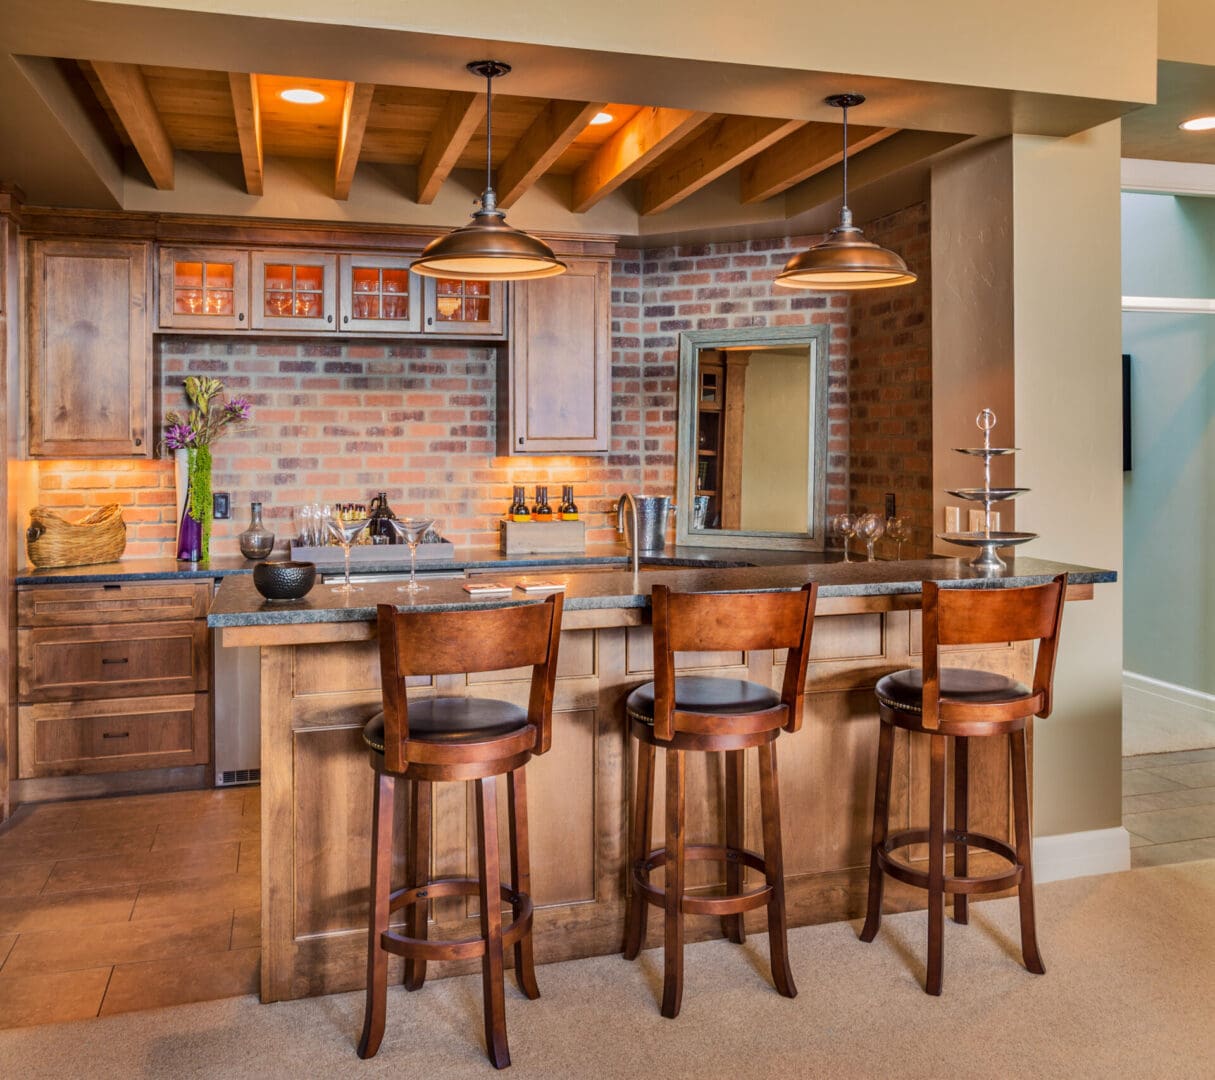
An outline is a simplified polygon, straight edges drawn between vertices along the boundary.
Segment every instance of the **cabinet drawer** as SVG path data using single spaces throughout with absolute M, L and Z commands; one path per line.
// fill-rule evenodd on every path
M 190 694 L 87 702 L 63 702 L 20 706 L 18 710 L 19 778 L 108 772 L 195 765 L 209 762 L 209 694 Z
M 175 581 L 119 583 L 108 585 L 53 586 L 22 587 L 18 593 L 18 623 L 22 626 L 73 626 L 84 624 L 142 623 L 148 620 L 202 619 L 208 611 L 212 589 L 211 580 Z
M 207 627 L 201 620 L 169 622 L 147 622 L 125 626 L 21 627 L 18 631 L 18 691 L 21 702 L 74 700 L 190 693 L 207 689 Z

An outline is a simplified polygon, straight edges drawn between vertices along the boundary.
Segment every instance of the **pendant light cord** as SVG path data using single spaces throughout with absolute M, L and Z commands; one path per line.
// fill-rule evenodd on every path
M 493 194 L 492 161 L 492 85 L 493 73 L 492 69 L 487 69 L 486 77 L 487 87 L 487 140 L 486 191 Z
M 842 107 L 843 119 L 843 157 L 842 164 L 843 198 L 841 212 L 841 226 L 846 227 L 852 227 L 852 216 L 848 204 L 848 105 L 844 103 Z

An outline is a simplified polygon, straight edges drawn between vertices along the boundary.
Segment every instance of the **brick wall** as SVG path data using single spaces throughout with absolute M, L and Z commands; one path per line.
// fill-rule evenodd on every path
M 681 330 L 816 324 L 830 325 L 828 513 L 867 498 L 897 455 L 907 476 L 931 476 L 930 396 L 912 385 L 929 374 L 918 366 L 908 387 L 921 413 L 902 419 L 904 431 L 866 431 L 863 448 L 850 438 L 850 425 L 879 421 L 870 408 L 894 402 L 859 402 L 856 395 L 909 382 L 900 364 L 928 344 L 928 295 L 925 278 L 896 302 L 874 293 L 863 309 L 849 297 L 775 290 L 770 283 L 787 258 L 813 238 L 798 238 L 619 252 L 612 273 L 612 450 L 606 457 L 498 458 L 495 454 L 495 348 L 471 346 L 189 336 L 158 336 L 156 357 L 162 410 L 185 407 L 181 384 L 186 374 L 211 374 L 253 403 L 253 421 L 216 443 L 214 488 L 232 493 L 233 520 L 214 523 L 215 554 L 237 554 L 235 536 L 247 526 L 249 501 L 261 500 L 281 544 L 291 530 L 291 509 L 304 502 L 363 501 L 384 489 L 397 513 L 431 511 L 444 519 L 444 531 L 461 547 L 497 544 L 496 520 L 508 505 L 513 485 L 573 482 L 593 542 L 611 541 L 616 534 L 605 510 L 621 491 L 674 495 L 677 412 L 678 336 Z M 128 524 L 128 556 L 173 554 L 177 519 L 171 460 L 41 462 L 40 500 L 70 511 L 119 501 Z M 903 237 L 927 250 L 927 207 L 917 207 L 875 224 L 887 241 L 904 251 Z M 881 448 L 884 438 L 906 439 L 910 424 L 913 443 Z
M 850 455 L 849 503 L 854 512 L 884 512 L 884 494 L 895 492 L 899 513 L 911 518 L 912 541 L 904 547 L 904 556 L 924 554 L 932 549 L 932 419 L 930 222 L 927 204 L 919 204 L 865 225 L 866 238 L 897 251 L 920 278 L 910 286 L 851 294 L 851 333 L 848 364 Z

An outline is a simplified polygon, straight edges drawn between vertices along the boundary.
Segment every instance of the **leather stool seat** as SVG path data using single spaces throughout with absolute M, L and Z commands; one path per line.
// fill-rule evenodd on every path
M 728 679 L 700 676 L 678 676 L 675 681 L 675 710 L 682 712 L 703 713 L 709 715 L 739 715 L 756 713 L 779 707 L 781 703 L 780 695 L 770 688 L 746 680 Z M 629 718 L 651 725 L 654 721 L 655 697 L 655 683 L 649 682 L 635 689 L 626 700 L 626 712 Z
M 453 744 L 478 742 L 514 734 L 529 725 L 526 710 L 508 702 L 490 699 L 441 697 L 411 702 L 409 708 L 409 736 L 411 740 L 434 743 Z M 373 716 L 364 727 L 362 739 L 370 749 L 384 754 L 384 715 L 382 711 Z
M 958 704 L 979 705 L 1002 704 L 1030 697 L 1033 691 L 1024 684 L 1001 674 L 983 671 L 952 668 L 940 668 L 940 696 Z M 903 669 L 884 677 L 876 684 L 875 693 L 880 704 L 905 712 L 920 713 L 922 708 L 922 669 Z

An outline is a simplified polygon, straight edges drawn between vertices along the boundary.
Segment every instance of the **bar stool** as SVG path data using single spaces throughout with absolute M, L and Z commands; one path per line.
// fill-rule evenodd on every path
M 362 1059 L 376 1054 L 385 1028 L 388 953 L 405 956 L 405 988 L 417 991 L 424 983 L 427 961 L 481 958 L 486 1046 L 490 1060 L 499 1069 L 510 1065 L 504 1006 L 504 949 L 513 945 L 517 982 L 528 999 L 540 997 L 534 970 L 525 774 L 525 763 L 551 746 L 551 718 L 563 598 L 557 593 L 541 603 L 451 612 L 410 612 L 379 604 L 378 619 L 384 709 L 365 726 L 364 734 L 376 780 L 373 809 L 367 994 L 364 1028 L 357 1052 Z M 475 780 L 479 878 L 429 879 L 430 783 Z M 467 697 L 437 697 L 406 702 L 405 677 L 500 670 L 528 665 L 533 667 L 528 710 L 507 702 Z M 427 941 L 427 905 L 433 898 L 478 895 L 481 935 L 456 941 Z M 395 785 L 399 778 L 409 783 L 410 799 L 404 887 L 391 890 Z M 498 843 L 497 776 L 507 775 L 511 884 L 501 883 Z M 390 913 L 407 908 L 407 934 L 388 928 Z M 501 903 L 511 905 L 513 920 L 503 928 Z
M 736 944 L 744 942 L 743 912 L 767 906 L 771 970 L 776 990 L 787 998 L 797 996 L 788 958 L 775 740 L 782 729 L 793 733 L 801 726 L 806 666 L 818 587 L 813 582 L 793 593 L 677 594 L 659 584 L 652 589 L 652 613 L 655 680 L 632 691 L 625 705 L 632 735 L 638 742 L 635 806 L 630 847 L 632 893 L 626 917 L 624 958 L 636 959 L 644 943 L 649 904 L 664 909 L 664 988 L 661 1015 L 673 1019 L 680 1011 L 683 987 L 684 914 L 722 915 L 725 935 Z M 726 751 L 726 836 L 724 845 L 686 845 L 685 752 Z M 675 675 L 674 654 L 681 651 L 762 650 L 789 648 L 782 692 L 744 680 Z M 744 828 L 743 778 L 745 749 L 758 746 L 764 857 L 742 847 Z M 685 859 L 725 861 L 727 895 L 709 898 L 685 893 Z M 664 748 L 666 775 L 665 846 L 651 851 L 655 749 Z M 744 892 L 745 866 L 764 874 L 764 885 Z M 649 883 L 650 871 L 665 866 L 664 889 Z
M 875 686 L 881 722 L 878 753 L 867 914 L 860 940 L 871 943 L 880 927 L 884 875 L 928 891 L 928 952 L 925 992 L 936 996 L 942 993 L 944 894 L 954 895 L 954 922 L 968 923 L 968 896 L 1018 888 L 1023 963 L 1033 974 L 1045 973 L 1036 938 L 1032 876 L 1026 726 L 1030 716 L 1048 717 L 1052 708 L 1053 677 L 1067 582 L 1065 573 L 1046 585 L 1003 589 L 942 589 L 930 581 L 922 584 L 923 670 L 907 669 L 885 676 Z M 1010 740 L 1015 845 L 968 829 L 968 739 L 1004 735 Z M 887 834 L 895 727 L 930 736 L 929 826 Z M 1039 640 L 1032 688 L 1002 674 L 940 666 L 939 646 Z M 968 847 L 993 852 L 1009 862 L 1011 868 L 987 875 L 968 875 Z M 945 826 L 945 748 L 947 738 L 954 741 L 954 827 Z M 913 867 L 894 852 L 915 843 L 928 843 L 928 871 Z M 953 844 L 954 873 L 945 873 L 945 849 Z

